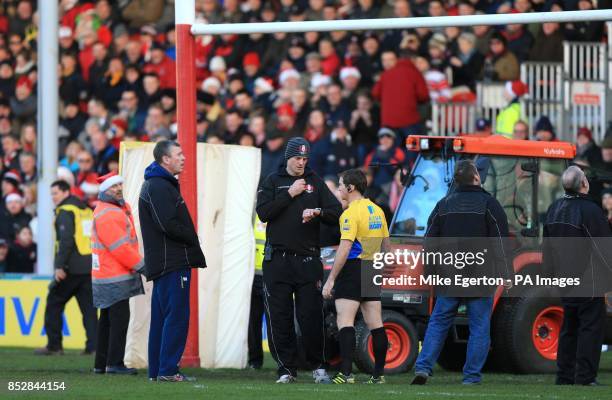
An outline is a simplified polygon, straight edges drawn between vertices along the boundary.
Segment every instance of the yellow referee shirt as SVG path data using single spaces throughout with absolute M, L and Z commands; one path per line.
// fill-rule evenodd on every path
M 353 259 L 372 260 L 374 253 L 380 251 L 382 239 L 389 236 L 388 228 L 384 213 L 381 208 L 368 199 L 362 199 L 353 201 L 340 217 L 341 237 L 342 240 L 351 240 L 353 243 L 347 259 Z

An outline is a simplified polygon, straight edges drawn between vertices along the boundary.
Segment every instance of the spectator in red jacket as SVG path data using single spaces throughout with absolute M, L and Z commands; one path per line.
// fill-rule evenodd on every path
M 158 75 L 160 80 L 160 87 L 163 89 L 169 88 L 174 89 L 176 88 L 176 69 L 175 62 L 166 55 L 164 47 L 156 43 L 155 43 L 151 49 L 151 62 L 146 64 L 144 68 L 144 73 L 154 73 Z
M 426 83 L 422 75 L 409 59 L 412 55 L 410 51 L 403 50 L 400 59 L 395 66 L 383 72 L 379 80 L 372 90 L 373 97 L 380 100 L 381 108 L 381 125 L 396 129 L 400 134 L 400 143 L 410 134 L 424 133 L 425 129 L 418 110 L 419 103 L 429 102 L 429 95 Z

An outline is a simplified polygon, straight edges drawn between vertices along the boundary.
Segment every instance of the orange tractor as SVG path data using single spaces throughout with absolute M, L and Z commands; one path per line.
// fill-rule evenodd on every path
M 394 250 L 409 250 L 419 252 L 422 248 L 428 218 L 436 203 L 451 190 L 455 162 L 461 159 L 473 159 L 478 167 L 485 189 L 501 203 L 508 218 L 513 251 L 512 264 L 516 274 L 535 274 L 541 267 L 542 222 L 549 205 L 563 194 L 560 177 L 575 155 L 575 146 L 564 142 L 544 142 L 512 140 L 497 136 L 482 137 L 468 136 L 450 137 L 410 136 L 407 140 L 407 150 L 419 153 L 410 174 L 405 177 L 403 194 L 390 224 L 390 232 Z M 491 325 L 492 345 L 487 365 L 496 369 L 520 373 L 545 373 L 554 371 L 563 312 L 559 299 L 554 297 L 543 288 L 516 288 L 512 296 L 501 297 L 502 289 L 497 291 Z M 382 286 L 383 318 L 390 344 L 387 356 L 386 374 L 392 374 L 411 370 L 435 300 L 432 287 L 420 285 L 402 286 Z M 463 367 L 469 333 L 465 308 L 461 306 L 438 362 L 444 369 L 459 370 Z M 369 331 L 363 321 L 356 321 L 357 343 L 355 359 L 357 367 L 365 373 L 373 370 L 373 354 Z M 390 267 L 391 276 L 413 276 L 417 279 L 423 273 L 422 264 L 413 269 L 401 264 Z M 330 304 L 327 317 L 330 342 L 334 343 L 335 312 Z M 612 343 L 612 308 L 608 300 L 606 343 Z M 325 248 L 321 255 L 327 268 L 333 263 L 333 251 Z M 328 355 L 333 359 L 334 345 Z M 526 291 L 544 291 L 539 293 Z

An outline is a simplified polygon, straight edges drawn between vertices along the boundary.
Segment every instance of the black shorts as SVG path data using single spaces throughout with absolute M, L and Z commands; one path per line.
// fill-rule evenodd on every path
M 334 299 L 345 299 L 354 300 L 359 302 L 372 301 L 380 301 L 381 297 L 380 293 L 381 287 L 374 284 L 372 279 L 375 271 L 372 266 L 372 262 L 359 259 L 351 259 L 346 261 L 345 265 L 336 279 L 334 287 Z

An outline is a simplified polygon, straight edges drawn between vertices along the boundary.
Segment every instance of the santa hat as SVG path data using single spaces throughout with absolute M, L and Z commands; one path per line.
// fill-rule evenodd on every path
M 214 88 L 220 89 L 221 87 L 221 83 L 218 78 L 214 77 L 211 76 L 204 80 L 201 87 L 202 91 L 206 92 L 208 88 L 209 88 L 216 87 Z
M 23 203 L 23 198 L 20 194 L 16 193 L 10 193 L 12 194 L 8 194 L 5 199 L 5 203 L 7 204 L 11 202 L 15 201 Z
M 359 71 L 356 67 L 348 66 L 347 67 L 343 67 L 340 71 L 340 79 L 343 80 L 349 77 L 354 77 L 360 80 L 361 76 L 361 75 Z
M 75 179 L 74 175 L 70 169 L 64 166 L 58 166 L 57 171 L 57 178 L 66 182 L 72 187 L 75 183 Z
M 14 186 L 18 186 L 21 182 L 21 180 L 20 176 L 18 172 L 14 170 L 8 170 L 4 175 L 2 179 L 8 181 L 14 185 Z
M 528 92 L 528 88 L 527 85 L 519 80 L 514 80 L 516 81 L 507 81 L 505 85 L 505 90 L 513 97 L 520 97 L 524 95 Z
M 312 91 L 316 91 L 317 87 L 329 85 L 333 82 L 329 76 L 321 74 L 322 73 L 314 73 L 311 79 L 310 86 L 310 87 Z
M 209 69 L 211 72 L 215 72 L 226 71 L 227 68 L 226 63 L 223 57 L 219 56 L 214 56 L 210 61 L 209 65 Z
M 585 126 L 578 128 L 577 137 L 578 137 L 582 135 L 586 136 L 591 142 L 593 139 L 591 130 L 587 127 L 583 127 Z
M 128 125 L 127 121 L 121 118 L 116 118 L 112 120 L 111 125 L 113 125 L 117 127 L 122 129 L 123 131 L 127 131 L 128 129 Z
M 98 178 L 98 183 L 100 183 L 99 190 L 101 193 L 104 192 L 114 185 L 119 184 L 124 182 L 123 178 L 119 175 L 118 175 L 114 172 L 112 172 Z
M 271 92 L 274 90 L 273 81 L 268 78 L 260 77 L 256 79 L 254 83 L 255 87 L 261 89 L 263 93 Z
M 301 78 L 299 73 L 296 69 L 290 68 L 281 72 L 279 76 L 279 82 L 282 86 L 286 80 L 292 78 L 297 79 Z

